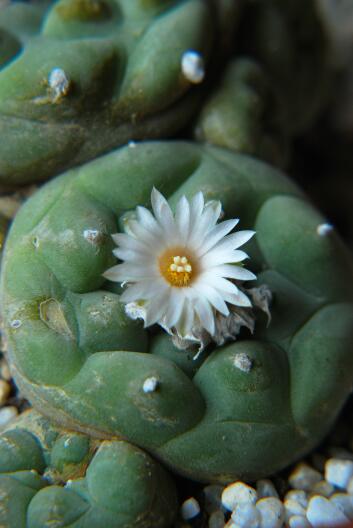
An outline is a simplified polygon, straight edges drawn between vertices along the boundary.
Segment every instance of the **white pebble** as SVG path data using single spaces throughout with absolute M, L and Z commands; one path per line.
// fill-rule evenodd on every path
M 184 75 L 190 82 L 194 84 L 198 84 L 202 82 L 205 76 L 204 60 L 201 54 L 196 51 L 189 50 L 184 53 L 182 57 L 181 64 L 182 71 Z
M 333 231 L 333 225 L 329 223 L 323 223 L 319 225 L 318 224 L 317 231 L 318 235 L 321 236 L 326 236 Z
M 330 498 L 330 502 L 334 504 L 351 520 L 353 520 L 353 497 L 347 494 L 343 493 L 336 493 Z
M 294 516 L 295 515 L 303 515 L 305 516 L 306 509 L 298 502 L 292 499 L 286 499 L 284 502 L 285 514 L 287 522 L 288 521 L 290 517 Z
M 200 507 L 198 501 L 194 498 L 192 497 L 186 500 L 185 500 L 181 507 L 181 515 L 183 519 L 187 521 L 192 519 L 196 517 L 200 512 Z
M 267 479 L 261 479 L 257 481 L 256 486 L 258 496 L 258 500 L 259 499 L 267 497 L 274 497 L 279 498 L 278 493 L 275 487 L 271 481 Z
M 237 505 L 244 503 L 250 503 L 254 504 L 257 500 L 257 494 L 254 488 L 251 487 L 240 481 L 231 484 L 225 488 L 222 494 L 221 500 L 223 505 L 226 509 L 230 511 L 234 511 Z
M 294 515 L 289 519 L 288 524 L 289 528 L 311 528 L 310 524 L 305 516 L 298 515 Z
M 344 460 L 332 458 L 326 462 L 325 469 L 325 479 L 333 485 L 344 489 L 347 488 L 350 480 L 353 476 L 353 462 L 349 460 Z
M 204 503 L 205 509 L 208 514 L 215 512 L 221 509 L 221 498 L 223 490 L 223 487 L 219 485 L 208 485 L 203 490 L 205 500 Z
M 292 488 L 294 488 L 310 492 L 312 488 L 316 483 L 322 481 L 322 474 L 305 463 L 299 463 L 294 469 L 291 473 L 288 480 Z
M 240 503 L 236 508 L 231 517 L 233 522 L 233 528 L 259 528 L 261 519 L 261 515 L 253 503 Z
M 307 513 L 307 518 L 313 527 L 314 528 L 334 528 L 348 523 L 349 521 L 342 511 L 334 504 L 327 499 L 323 497 L 319 496 L 314 496 L 309 502 Z
M 244 372 L 248 373 L 252 370 L 253 363 L 251 359 L 247 354 L 243 352 L 238 352 L 234 357 L 233 363 L 235 367 Z
M 156 391 L 159 385 L 159 382 L 157 378 L 155 377 L 150 377 L 146 379 L 143 384 L 143 390 L 145 393 L 149 393 L 154 392 Z
M 0 427 L 4 427 L 6 425 L 13 419 L 18 415 L 18 411 L 16 407 L 12 406 L 8 406 L 1 409 L 0 410 Z
M 319 495 L 323 496 L 327 498 L 331 496 L 334 492 L 335 490 L 334 486 L 325 480 L 322 480 L 314 485 L 311 491 L 311 495 Z
M 17 319 L 15 319 L 10 322 L 10 326 L 15 329 L 21 328 L 20 327 L 22 324 L 21 320 Z
M 224 528 L 225 524 L 224 514 L 220 511 L 216 511 L 218 512 L 213 512 L 210 516 L 208 522 L 208 528 Z
M 260 499 L 256 504 L 256 507 L 261 515 L 261 528 L 281 528 L 284 521 L 285 515 L 285 511 L 284 507 L 282 503 L 279 499 L 272 497 Z
M 309 500 L 306 491 L 294 489 L 287 492 L 284 498 L 286 500 L 292 500 L 297 502 L 304 508 L 306 508 Z

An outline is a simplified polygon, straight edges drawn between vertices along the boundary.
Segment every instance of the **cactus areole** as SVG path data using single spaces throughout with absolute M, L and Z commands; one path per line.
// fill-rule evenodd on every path
M 239 478 L 255 479 L 280 469 L 312 448 L 326 433 L 351 390 L 353 359 L 351 351 L 353 320 L 352 262 L 334 230 L 321 227 L 328 223 L 309 203 L 295 185 L 282 173 L 250 157 L 217 148 L 184 142 L 148 142 L 129 145 L 62 175 L 46 185 L 25 203 L 12 225 L 3 253 L 1 293 L 2 317 L 10 362 L 18 385 L 38 410 L 70 428 L 104 440 L 120 436 L 153 454 L 177 472 L 200 481 L 229 481 Z M 175 312 L 153 287 L 156 280 L 176 296 L 195 287 L 205 273 L 209 282 L 197 297 L 186 296 Z M 199 323 L 212 338 L 195 359 L 201 341 L 181 348 L 185 318 L 191 323 L 189 330 Z M 132 301 L 145 308 L 145 322 L 130 319 L 125 310 Z M 249 300 L 248 306 L 231 303 L 240 292 Z M 228 324 L 231 312 L 240 329 L 236 336 Z M 271 291 L 271 320 L 258 308 L 265 308 Z M 246 268 L 239 265 L 244 256 L 236 246 L 246 243 Z M 212 251 L 211 235 L 225 229 Z M 236 226 L 232 218 L 239 218 L 240 231 L 230 232 Z M 224 341 L 212 339 L 218 327 Z M 152 194 L 153 215 L 150 211 L 152 188 L 159 189 Z M 114 272 L 121 285 L 110 280 Z M 225 319 L 217 328 L 218 315 Z M 210 258 L 206 267 L 202 256 Z M 219 265 L 223 272 L 213 274 Z

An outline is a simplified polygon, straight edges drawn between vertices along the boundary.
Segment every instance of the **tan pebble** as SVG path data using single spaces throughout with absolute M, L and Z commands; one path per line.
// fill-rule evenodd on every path
M 9 383 L 7 381 L 0 379 L 0 406 L 5 404 L 8 398 L 11 391 L 11 387 Z
M 12 378 L 10 370 L 8 365 L 6 361 L 3 361 L 1 365 L 1 369 L 0 374 L 1 374 L 1 378 L 7 381 L 10 381 Z

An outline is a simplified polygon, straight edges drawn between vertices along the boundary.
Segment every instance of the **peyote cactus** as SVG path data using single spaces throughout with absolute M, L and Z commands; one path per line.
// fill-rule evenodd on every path
M 203 0 L 64 0 L 52 3 L 38 0 L 30 3 L 14 3 L 0 8 L 0 132 L 2 139 L 0 146 L 0 182 L 8 184 L 21 183 L 45 179 L 75 164 L 82 163 L 132 139 L 167 137 L 186 124 L 198 105 L 199 93 L 192 85 L 201 79 L 193 79 L 182 68 L 184 54 L 191 50 L 198 52 L 206 63 L 213 38 L 214 27 L 211 7 Z
M 287 157 L 287 143 L 286 132 L 281 125 L 279 117 L 279 104 L 267 77 L 264 71 L 255 61 L 245 58 L 240 58 L 230 62 L 227 67 L 219 85 L 204 104 L 200 115 L 195 126 L 195 136 L 199 140 L 255 156 L 278 165 L 283 165 Z
M 330 52 L 328 41 L 324 26 L 318 12 L 316 0 L 269 0 L 265 2 L 261 0 L 249 0 L 246 4 L 246 8 L 241 23 L 242 36 L 238 38 L 238 45 L 243 53 L 248 54 L 259 61 L 270 76 L 271 85 L 277 93 L 282 105 L 282 123 L 289 134 L 298 135 L 311 125 L 326 102 L 329 92 L 331 75 Z
M 42 528 L 56 522 L 55 526 L 76 528 L 80 527 L 95 528 L 106 526 L 110 528 L 144 528 L 152 526 L 158 528 L 169 528 L 176 514 L 177 508 L 175 487 L 171 479 L 163 469 L 144 452 L 123 440 L 96 440 L 79 433 L 58 430 L 42 417 L 33 411 L 26 411 L 19 420 L 0 436 L 0 491 L 1 499 L 0 520 L 1 526 L 21 528 Z
M 63 426 L 103 439 L 121 436 L 152 453 L 175 471 L 197 480 L 228 481 L 237 478 L 255 479 L 280 469 L 313 447 L 328 430 L 351 389 L 353 366 L 351 347 L 353 323 L 353 298 L 352 263 L 338 237 L 306 200 L 298 188 L 276 169 L 249 157 L 218 148 L 183 142 L 148 142 L 127 146 L 67 173 L 46 185 L 23 205 L 13 224 L 4 251 L 1 290 L 4 331 L 15 379 L 22 391 L 40 412 L 53 416 Z M 159 331 L 148 331 L 125 315 L 118 293 L 102 275 L 114 263 L 112 235 L 120 228 L 127 213 L 139 205 L 148 205 L 153 185 L 164 192 L 173 207 L 182 195 L 191 196 L 201 190 L 208 199 L 221 199 L 226 217 L 240 217 L 242 228 L 255 228 L 256 236 L 248 245 L 249 267 L 258 274 L 257 285 L 266 284 L 273 293 L 270 326 L 259 313 L 254 335 L 243 333 L 237 342 L 213 349 L 208 347 L 194 362 L 190 353 L 176 349 L 169 336 Z M 159 381 L 156 390 L 144 390 L 145 381 L 152 379 Z M 242 368 L 240 358 L 246 358 L 249 368 Z

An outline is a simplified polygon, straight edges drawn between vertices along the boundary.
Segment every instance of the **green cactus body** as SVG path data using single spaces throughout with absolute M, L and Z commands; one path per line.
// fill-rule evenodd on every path
M 1 293 L 4 326 L 13 372 L 22 391 L 41 412 L 52 416 L 62 424 L 98 438 L 111 438 L 119 435 L 154 454 L 177 472 L 197 480 L 229 481 L 238 478 L 255 479 L 280 469 L 311 449 L 327 432 L 351 389 L 353 362 L 351 347 L 353 315 L 352 306 L 353 285 L 351 260 L 336 233 L 325 229 L 324 220 L 299 191 L 281 172 L 253 158 L 218 148 L 183 142 L 148 142 L 125 147 L 69 172 L 46 185 L 26 202 L 13 223 L 4 252 Z M 274 294 L 271 325 L 259 317 L 254 335 L 246 334 L 239 340 L 203 354 L 194 362 L 191 355 L 176 349 L 166 334 L 144 330 L 141 324 L 126 318 L 118 296 L 101 274 L 114 263 L 111 234 L 117 231 L 122 218 L 139 204 L 148 206 L 153 185 L 168 197 L 173 207 L 182 194 L 189 197 L 201 190 L 207 199 L 220 199 L 227 217 L 240 217 L 242 229 L 255 228 L 257 235 L 248 245 L 249 266 L 258 276 L 258 284 L 267 284 Z M 238 353 L 245 353 L 253 363 L 250 372 L 241 371 L 234 363 Z M 159 379 L 158 389 L 148 393 L 143 391 L 143 383 L 149 376 Z
M 90 438 L 80 433 L 64 431 L 56 428 L 36 412 L 28 410 L 0 436 L 0 488 L 1 498 L 0 523 L 7 528 L 44 528 L 52 525 L 76 528 L 82 527 L 95 528 L 106 526 L 113 528 L 146 528 L 150 526 L 158 528 L 169 528 L 177 511 L 176 491 L 173 482 L 163 469 L 144 452 L 122 440 L 101 441 Z
M 286 135 L 280 124 L 278 103 L 265 72 L 255 61 L 245 58 L 241 58 L 230 62 L 220 83 L 205 103 L 195 127 L 195 135 L 198 140 L 205 141 L 211 144 L 259 157 L 276 165 L 283 165 L 286 160 L 287 146 Z
M 186 123 L 198 106 L 199 93 L 182 69 L 182 57 L 189 49 L 199 51 L 206 63 L 213 38 L 213 27 L 210 7 L 202 0 L 75 0 L 61 0 L 50 3 L 41 2 L 10 4 L 1 8 L 0 32 L 0 132 L 2 139 L 0 147 L 0 182 L 10 185 L 45 179 L 73 165 L 84 162 L 133 139 L 166 137 L 174 133 Z

